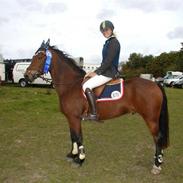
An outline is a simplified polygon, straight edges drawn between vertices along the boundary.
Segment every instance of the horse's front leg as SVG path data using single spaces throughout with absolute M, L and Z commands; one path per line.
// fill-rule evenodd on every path
M 67 154 L 67 160 L 76 164 L 76 166 L 81 166 L 85 159 L 85 153 L 83 143 L 82 131 L 81 126 L 81 120 L 76 118 L 71 118 L 73 119 L 69 119 L 70 133 L 72 145 L 71 151 Z

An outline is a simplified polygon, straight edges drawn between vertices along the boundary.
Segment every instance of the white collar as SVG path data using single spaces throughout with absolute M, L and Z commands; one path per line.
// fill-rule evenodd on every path
M 108 37 L 106 41 L 107 41 L 111 38 L 116 36 L 113 35 L 109 37 L 109 39 Z

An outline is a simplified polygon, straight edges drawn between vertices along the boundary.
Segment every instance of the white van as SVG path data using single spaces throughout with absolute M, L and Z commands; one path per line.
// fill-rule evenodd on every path
M 13 69 L 13 75 L 14 83 L 19 83 L 21 87 L 24 87 L 28 85 L 29 84 L 37 84 L 48 85 L 52 85 L 52 80 L 50 74 L 51 73 L 45 74 L 44 73 L 44 78 L 47 80 L 41 79 L 43 78 L 39 78 L 35 79 L 32 83 L 27 83 L 24 77 L 24 74 L 26 70 L 31 63 L 29 62 L 18 62 L 20 63 L 16 63 Z
M 165 78 L 167 76 L 176 76 L 183 75 L 183 72 L 177 71 L 167 71 Z
M 0 77 L 2 82 L 6 81 L 5 80 L 5 64 L 0 62 Z

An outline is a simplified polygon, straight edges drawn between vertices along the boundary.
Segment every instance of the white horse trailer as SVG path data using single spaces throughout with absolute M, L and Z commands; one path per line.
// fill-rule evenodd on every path
M 2 82 L 6 81 L 5 80 L 5 64 L 4 63 L 0 63 L 0 77 Z

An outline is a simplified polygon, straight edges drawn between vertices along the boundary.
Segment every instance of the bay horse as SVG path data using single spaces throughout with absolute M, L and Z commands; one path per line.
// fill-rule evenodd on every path
M 70 129 L 70 133 L 72 145 L 71 151 L 67 155 L 67 159 L 79 166 L 81 166 L 85 159 L 85 152 L 83 142 L 81 122 L 81 116 L 88 110 L 88 103 L 82 92 L 82 83 L 86 72 L 78 66 L 73 59 L 62 51 L 53 46 L 50 46 L 49 41 L 41 43 L 42 44 L 33 57 L 30 65 L 27 69 L 24 76 L 28 81 L 32 81 L 43 74 L 45 72 L 50 72 L 59 100 L 60 105 L 60 109 L 67 119 Z M 169 144 L 169 122 L 168 115 L 167 98 L 164 89 L 159 85 L 154 82 L 140 78 L 133 78 L 124 81 L 124 94 L 121 99 L 109 102 L 107 101 L 97 103 L 97 109 L 99 117 L 99 120 L 105 120 L 120 116 L 127 113 L 136 113 L 140 114 L 146 123 L 152 135 L 155 145 L 155 152 L 153 168 L 151 172 L 155 174 L 160 173 L 163 160 L 163 149 L 167 148 Z

